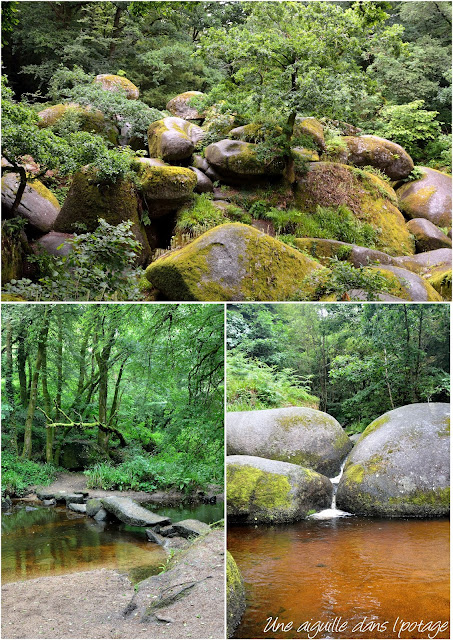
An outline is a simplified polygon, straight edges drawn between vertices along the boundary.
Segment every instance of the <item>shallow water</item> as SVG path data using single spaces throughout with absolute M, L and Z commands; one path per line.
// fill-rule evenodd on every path
M 164 505 L 158 506 L 147 503 L 141 505 L 163 516 L 169 517 L 174 523 L 186 519 L 196 519 L 209 524 L 216 522 L 224 518 L 224 502 L 219 502 L 215 504 L 209 504 L 183 505 L 170 507 Z
M 133 583 L 159 573 L 168 556 L 162 547 L 147 540 L 145 528 L 133 527 L 120 523 L 97 523 L 94 519 L 81 516 L 62 507 L 37 507 L 33 510 L 27 511 L 24 504 L 18 504 L 10 515 L 2 514 L 2 583 L 61 574 L 105 568 L 127 572 Z M 191 517 L 210 522 L 216 521 L 219 507 L 223 516 L 223 504 L 217 505 L 199 505 L 183 509 L 153 506 L 152 510 L 175 521 Z
M 449 621 L 449 520 L 378 520 L 352 517 L 325 521 L 305 521 L 297 524 L 266 527 L 228 526 L 228 547 L 243 574 L 247 593 L 247 610 L 235 634 L 237 638 L 419 638 L 449 638 L 449 628 L 436 632 L 435 621 Z M 431 630 L 411 629 L 401 624 L 432 622 Z M 337 617 L 336 626 L 318 633 L 314 623 L 333 623 Z M 268 618 L 272 618 L 274 627 L 265 631 Z M 299 628 L 306 622 L 312 625 L 311 631 Z M 275 621 L 288 626 L 286 631 L 275 625 Z

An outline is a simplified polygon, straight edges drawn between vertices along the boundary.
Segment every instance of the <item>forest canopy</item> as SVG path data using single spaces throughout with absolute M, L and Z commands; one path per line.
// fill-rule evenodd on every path
M 9 305 L 2 308 L 3 433 L 3 488 L 18 493 L 31 483 L 27 473 L 52 474 L 58 469 L 85 470 L 92 486 L 149 491 L 174 487 L 189 492 L 223 480 L 223 307 L 216 305 L 29 305 Z
M 374 419 L 393 408 L 419 402 L 448 402 L 450 390 L 449 373 L 449 305 L 356 305 L 273 305 L 264 305 L 229 305 L 227 316 L 227 401 L 229 410 L 247 410 L 289 406 L 312 406 L 333 415 L 349 433 L 360 432 Z

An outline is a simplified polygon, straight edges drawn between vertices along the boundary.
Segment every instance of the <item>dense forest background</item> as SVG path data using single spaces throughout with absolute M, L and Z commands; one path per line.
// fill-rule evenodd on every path
M 223 483 L 223 336 L 224 318 L 223 305 L 5 305 L 2 309 L 2 425 L 2 490 L 19 495 L 30 483 L 49 481 L 59 469 L 86 470 L 90 487 L 148 490 L 172 488 L 189 492 L 212 483 Z
M 228 305 L 227 322 L 227 400 L 229 410 L 247 410 L 289 406 L 312 406 L 333 415 L 349 433 L 363 431 L 370 422 L 392 408 L 419 402 L 449 402 L 449 305 L 355 305 L 297 305 L 293 304 L 239 305 Z

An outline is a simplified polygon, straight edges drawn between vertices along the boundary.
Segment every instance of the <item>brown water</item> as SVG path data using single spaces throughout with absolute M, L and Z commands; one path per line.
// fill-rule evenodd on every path
M 2 583 L 81 571 L 87 571 L 102 568 L 116 569 L 127 573 L 132 581 L 136 582 L 159 572 L 167 559 L 167 555 L 163 548 L 147 541 L 144 529 L 113 523 L 104 524 L 68 511 L 65 507 L 49 508 L 39 507 L 35 510 L 27 512 L 23 506 L 17 508 L 9 515 L 2 515 Z
M 247 608 L 235 638 L 426 638 L 450 638 L 449 625 L 439 632 L 439 626 L 449 620 L 449 520 L 374 520 L 354 517 L 324 521 L 305 521 L 297 524 L 266 527 L 228 526 L 228 547 L 241 571 L 246 585 Z M 335 626 L 319 628 L 319 624 L 334 623 L 337 617 Z

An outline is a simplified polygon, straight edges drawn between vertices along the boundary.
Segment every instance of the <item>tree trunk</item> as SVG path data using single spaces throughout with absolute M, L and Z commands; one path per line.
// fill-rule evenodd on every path
M 41 381 L 43 398 L 44 408 L 47 415 L 50 415 L 51 407 L 51 401 L 48 388 L 47 367 L 47 343 L 44 342 L 42 353 L 42 363 L 41 367 L 42 371 Z M 46 429 L 46 462 L 51 463 L 53 459 L 53 438 L 54 432 L 50 429 Z
M 22 407 L 26 407 L 28 403 L 28 392 L 26 368 L 27 356 L 25 349 L 25 327 L 21 327 L 18 337 L 17 363 L 20 391 L 20 399 Z
M 285 166 L 283 176 L 284 183 L 288 185 L 293 185 L 296 179 L 295 170 L 295 164 L 293 156 L 291 152 L 291 139 L 293 135 L 296 118 L 296 111 L 293 111 L 290 115 L 287 122 L 286 127 L 286 133 Z
M 12 344 L 12 323 L 10 317 L 6 321 L 6 359 L 5 382 L 5 386 L 7 401 L 11 408 L 10 418 L 11 426 L 11 440 L 15 454 L 18 455 L 17 427 L 15 412 L 15 398 L 13 380 L 13 367 Z
M 114 56 L 116 49 L 117 43 L 123 29 L 120 25 L 122 15 L 124 12 L 124 8 L 117 6 L 114 18 L 113 24 L 113 28 L 111 37 L 111 41 L 109 49 L 109 59 L 111 60 Z
M 44 313 L 42 324 L 38 337 L 38 346 L 34 372 L 32 378 L 30 392 L 30 396 L 25 424 L 24 441 L 24 445 L 21 457 L 30 460 L 32 452 L 32 428 L 37 399 L 38 381 L 47 339 L 49 327 L 49 319 L 52 308 L 46 307 Z

